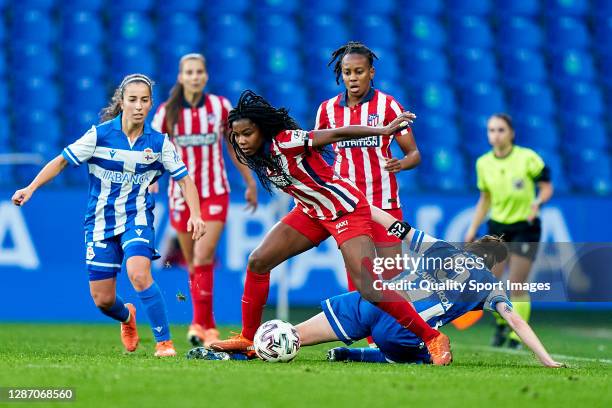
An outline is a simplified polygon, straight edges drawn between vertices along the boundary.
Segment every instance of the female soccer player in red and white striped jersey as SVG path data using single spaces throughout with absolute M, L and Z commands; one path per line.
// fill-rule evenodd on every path
M 152 126 L 163 133 L 169 134 L 199 191 L 202 217 L 207 226 L 207 240 L 193 241 L 186 228 L 189 212 L 181 192 L 176 183 L 170 180 L 169 191 L 170 215 L 171 223 L 177 232 L 179 243 L 189 269 L 189 278 L 193 309 L 193 320 L 188 332 L 188 340 L 195 345 L 206 344 L 218 340 L 218 333 L 216 329 L 213 312 L 213 272 L 216 248 L 226 220 L 229 203 L 229 195 L 230 189 L 223 159 L 222 142 L 226 135 L 228 114 L 232 107 L 229 101 L 224 97 L 203 92 L 208 80 L 205 57 L 200 54 L 187 54 L 180 59 L 177 81 L 170 93 L 169 99 L 160 106 L 153 120 Z M 249 169 L 237 160 L 233 149 L 228 149 L 231 157 L 244 179 L 247 186 L 245 196 L 250 208 L 257 209 L 257 193 L 256 184 Z
M 244 91 L 236 108 L 231 111 L 228 120 L 231 129 L 230 140 L 239 159 L 255 171 L 264 187 L 269 190 L 274 186 L 293 196 L 296 202 L 294 209 L 270 230 L 262 242 L 249 257 L 244 292 L 242 299 L 243 326 L 241 335 L 211 344 L 212 348 L 221 351 L 248 351 L 252 345 L 255 332 L 260 323 L 269 288 L 270 270 L 286 260 L 317 245 L 329 236 L 335 238 L 353 280 L 362 296 L 391 315 L 403 326 L 410 329 L 425 341 L 435 364 L 447 364 L 451 362 L 450 345 L 447 337 L 428 326 L 425 322 L 403 297 L 391 290 L 374 291 L 372 285 L 375 248 L 372 239 L 372 218 L 371 207 L 364 195 L 348 180 L 336 175 L 332 167 L 325 162 L 319 150 L 327 144 L 380 134 L 391 135 L 406 127 L 416 116 L 405 111 L 385 127 L 352 126 L 328 130 L 302 131 L 284 108 L 276 109 L 261 97 L 250 91 Z
M 367 138 L 337 142 L 333 145 L 336 153 L 334 168 L 339 175 L 352 181 L 365 196 L 370 204 L 387 212 L 398 219 L 403 219 L 397 182 L 395 173 L 416 167 L 422 161 L 410 127 L 395 134 L 389 135 L 378 135 Z M 393 97 L 373 88 L 373 80 L 375 73 L 373 62 L 378 57 L 362 43 L 352 41 L 334 51 L 329 65 L 333 64 L 337 84 L 341 78 L 347 90 L 321 103 L 317 112 L 315 129 L 331 129 L 351 125 L 374 126 L 386 126 L 401 114 L 404 109 Z M 401 243 L 396 237 L 388 235 L 386 229 L 375 223 L 373 230 L 373 238 L 378 256 L 392 258 L 401 253 Z M 392 158 L 389 145 L 395 140 L 406 155 L 401 159 Z M 355 289 L 349 275 L 349 290 Z M 393 271 L 388 271 L 387 277 L 393 276 Z

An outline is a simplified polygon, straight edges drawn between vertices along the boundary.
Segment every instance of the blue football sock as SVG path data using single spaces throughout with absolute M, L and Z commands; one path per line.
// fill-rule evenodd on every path
M 128 310 L 120 296 L 116 295 L 115 302 L 110 308 L 106 309 L 98 308 L 103 314 L 121 322 L 125 322 L 128 318 L 129 314 L 129 310 Z
M 347 361 L 364 362 L 379 363 L 388 363 L 383 353 L 377 348 L 369 348 L 348 348 Z
M 140 299 L 145 308 L 152 330 L 154 337 L 157 342 L 169 340 L 171 339 L 166 308 L 164 300 L 160 290 L 157 284 L 154 281 L 151 286 L 143 291 L 137 292 Z

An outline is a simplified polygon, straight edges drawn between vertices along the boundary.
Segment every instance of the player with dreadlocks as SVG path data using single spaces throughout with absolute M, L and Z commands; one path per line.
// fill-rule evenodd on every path
M 410 127 L 393 134 L 385 135 L 380 133 L 368 138 L 339 141 L 333 145 L 336 155 L 334 166 L 336 173 L 354 182 L 357 187 L 366 197 L 370 204 L 387 212 L 397 219 L 403 219 L 395 173 L 416 167 L 422 161 Z M 404 109 L 393 97 L 373 88 L 373 79 L 375 75 L 374 60 L 379 58 L 363 43 L 351 41 L 335 50 L 328 65 L 333 65 L 336 81 L 339 85 L 341 78 L 345 86 L 345 91 L 321 103 L 317 112 L 315 129 L 331 129 L 351 125 L 386 126 L 399 116 Z M 395 236 L 389 236 L 383 226 L 375 224 L 372 230 L 377 256 L 393 258 L 401 253 L 401 243 Z M 405 155 L 402 159 L 393 158 L 390 151 L 390 145 L 395 140 Z M 349 290 L 355 290 L 347 270 Z M 387 271 L 388 278 L 393 275 L 394 271 Z
M 409 112 L 401 113 L 385 127 L 352 126 L 307 132 L 300 129 L 284 108 L 276 109 L 260 96 L 250 91 L 244 91 L 236 107 L 229 113 L 230 139 L 238 158 L 256 172 L 264 187 L 269 190 L 274 186 L 293 196 L 296 202 L 295 208 L 270 230 L 262 242 L 249 256 L 242 305 L 243 326 L 241 334 L 229 339 L 211 344 L 211 348 L 220 351 L 236 351 L 249 352 L 252 348 L 254 334 L 259 325 L 269 290 L 270 270 L 286 260 L 313 247 L 331 235 L 335 238 L 354 283 L 363 297 L 392 316 L 404 327 L 423 339 L 435 364 L 446 365 L 452 361 L 448 337 L 427 325 L 407 301 L 396 292 L 388 290 L 374 291 L 372 285 L 375 250 L 372 238 L 373 211 L 365 197 L 350 181 L 336 175 L 332 167 L 327 164 L 317 149 L 333 143 L 381 134 L 391 135 L 406 127 L 416 116 Z M 403 236 L 409 231 L 398 221 L 391 225 L 388 231 Z

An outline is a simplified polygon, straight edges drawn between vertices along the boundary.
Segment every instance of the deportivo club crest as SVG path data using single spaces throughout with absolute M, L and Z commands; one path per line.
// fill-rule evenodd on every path
M 146 162 L 150 162 L 155 160 L 155 157 L 151 148 L 145 148 L 143 152 L 144 154 L 144 158 Z
M 369 114 L 367 120 L 367 126 L 371 126 L 373 127 L 378 126 L 379 120 L 379 115 L 377 114 Z

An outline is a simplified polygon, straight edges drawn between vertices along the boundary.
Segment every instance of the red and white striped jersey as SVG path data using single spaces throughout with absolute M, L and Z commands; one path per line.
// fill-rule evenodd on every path
M 334 144 L 336 155 L 334 166 L 335 171 L 341 176 L 353 181 L 371 204 L 382 209 L 394 209 L 400 207 L 400 201 L 397 182 L 395 174 L 384 170 L 385 158 L 391 158 L 390 145 L 395 137 L 407 134 L 412 130 L 408 128 L 396 135 L 386 136 L 382 135 L 344 141 Z M 403 111 L 403 107 L 391 96 L 371 88 L 361 103 L 353 107 L 347 107 L 344 92 L 322 103 L 318 108 L 315 129 L 331 129 L 351 125 L 376 126 L 384 126 L 391 122 Z
M 178 121 L 174 127 L 172 140 L 180 157 L 186 165 L 190 176 L 194 181 L 201 198 L 205 198 L 229 193 L 230 189 L 223 159 L 223 142 L 228 115 L 232 107 L 229 101 L 224 97 L 206 93 L 203 96 L 198 106 L 193 107 L 184 100 L 179 112 Z M 162 133 L 168 133 L 166 121 L 166 108 L 164 103 L 158 109 L 152 122 L 152 127 Z M 181 197 L 180 189 L 172 179 L 169 186 L 169 197 Z
M 317 150 L 312 148 L 312 133 L 301 130 L 286 130 L 279 133 L 270 144 L 269 151 L 272 157 L 280 166 L 283 172 L 275 173 L 269 170 L 267 175 L 274 185 L 294 197 L 296 204 L 302 208 L 310 217 L 326 220 L 333 220 L 345 214 L 353 212 L 360 201 L 366 199 L 363 195 L 350 181 L 338 176 Z

